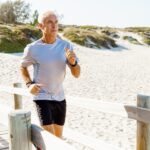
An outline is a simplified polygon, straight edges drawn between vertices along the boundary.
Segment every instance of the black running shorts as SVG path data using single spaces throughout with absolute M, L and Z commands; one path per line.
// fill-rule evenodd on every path
M 37 112 L 39 117 L 40 123 L 42 126 L 47 125 L 55 124 L 60 125 L 64 125 L 65 121 L 66 113 L 66 100 L 60 101 L 44 100 L 34 100 L 36 107 Z

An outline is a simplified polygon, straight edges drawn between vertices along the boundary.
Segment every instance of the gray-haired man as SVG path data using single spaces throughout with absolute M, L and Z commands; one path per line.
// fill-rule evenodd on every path
M 76 56 L 70 43 L 59 38 L 57 38 L 58 28 L 58 21 L 57 17 L 54 12 L 48 11 L 39 16 L 39 22 L 38 26 L 42 33 L 42 38 L 26 46 L 22 59 L 21 64 L 21 74 L 29 90 L 33 95 L 33 101 L 35 102 L 38 114 L 40 121 L 42 127 L 48 131 L 59 137 L 62 137 L 63 127 L 65 122 L 66 108 L 66 103 L 65 96 L 63 88 L 62 83 L 64 79 L 66 71 L 66 64 L 70 67 L 71 72 L 74 77 L 78 78 L 80 74 L 80 67 L 78 63 L 78 60 Z M 31 65 L 33 65 L 34 71 L 33 75 L 33 79 L 31 79 L 30 75 L 27 68 Z

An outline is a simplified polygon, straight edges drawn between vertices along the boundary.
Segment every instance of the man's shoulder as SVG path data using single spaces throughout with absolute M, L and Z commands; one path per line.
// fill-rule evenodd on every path
M 58 39 L 58 43 L 60 43 L 64 45 L 71 45 L 69 44 L 71 43 L 66 40 L 59 38 Z
M 37 40 L 31 43 L 27 44 L 25 48 L 30 49 L 34 48 L 36 46 L 41 43 L 41 42 L 40 38 L 39 40 Z

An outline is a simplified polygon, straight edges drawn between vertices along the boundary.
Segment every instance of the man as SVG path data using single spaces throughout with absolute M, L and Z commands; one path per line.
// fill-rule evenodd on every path
M 66 108 L 66 102 L 63 88 L 62 83 L 64 79 L 66 71 L 66 63 L 70 69 L 73 76 L 77 78 L 80 76 L 80 67 L 78 63 L 78 60 L 76 56 L 70 43 L 59 38 L 57 38 L 58 28 L 58 21 L 57 17 L 54 12 L 48 11 L 39 16 L 38 21 L 39 22 L 38 26 L 42 33 L 42 38 L 26 46 L 22 59 L 21 64 L 21 74 L 26 84 L 29 89 L 29 92 L 33 94 L 33 101 L 35 102 L 40 122 L 42 127 L 46 130 L 61 138 L 63 130 L 63 126 L 65 122 Z M 33 65 L 33 69 L 34 71 L 33 76 L 33 80 L 32 80 L 28 71 L 28 66 Z

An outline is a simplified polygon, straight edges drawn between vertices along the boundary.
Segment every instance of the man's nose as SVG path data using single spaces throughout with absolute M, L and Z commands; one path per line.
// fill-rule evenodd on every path
M 56 24 L 52 24 L 52 28 L 56 28 L 58 26 Z

